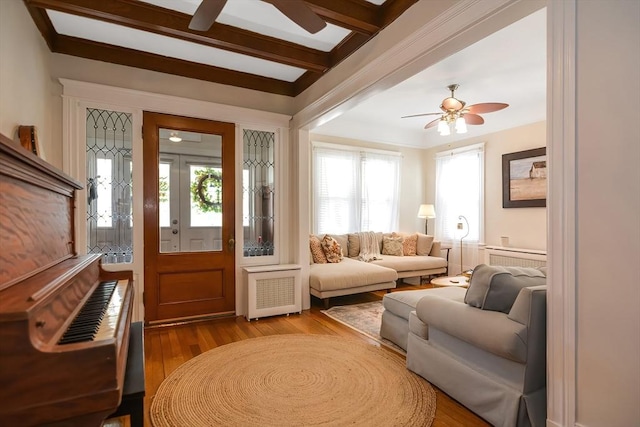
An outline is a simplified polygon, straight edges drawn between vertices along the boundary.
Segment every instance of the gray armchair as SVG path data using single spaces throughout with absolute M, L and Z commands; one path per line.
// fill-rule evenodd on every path
M 544 272 L 534 269 L 500 268 L 484 266 L 491 269 L 491 274 L 483 277 L 481 288 L 474 288 L 474 277 L 472 276 L 469 290 L 459 289 L 461 295 L 453 296 L 441 293 L 425 294 L 417 303 L 415 311 L 410 314 L 407 348 L 407 367 L 423 377 L 477 414 L 496 426 L 544 426 L 546 417 L 546 286 L 526 286 L 537 283 L 545 283 Z M 473 275 L 480 275 L 489 271 L 476 268 Z M 515 300 L 509 295 L 516 295 Z

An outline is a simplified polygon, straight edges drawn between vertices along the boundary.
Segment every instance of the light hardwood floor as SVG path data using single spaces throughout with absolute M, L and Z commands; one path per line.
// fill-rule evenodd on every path
M 243 317 L 224 318 L 194 322 L 178 325 L 145 328 L 146 395 L 145 400 L 145 427 L 151 427 L 148 412 L 151 401 L 162 381 L 181 364 L 202 353 L 219 346 L 236 341 L 262 336 L 284 334 L 316 334 L 335 335 L 363 340 L 373 345 L 381 346 L 379 343 L 335 321 L 321 313 L 323 306 L 319 300 L 312 298 L 312 307 L 299 315 L 277 316 L 247 322 Z M 453 427 L 488 426 L 488 424 L 435 387 L 437 398 L 437 406 L 434 427 Z M 382 299 L 384 291 L 334 298 L 330 301 L 332 306 L 360 303 Z M 120 426 L 129 427 L 128 416 L 109 420 L 104 425 L 111 427 Z M 400 285 L 395 291 L 427 288 L 432 285 L 415 286 L 409 285 Z M 388 351 L 393 351 L 384 346 L 381 347 Z

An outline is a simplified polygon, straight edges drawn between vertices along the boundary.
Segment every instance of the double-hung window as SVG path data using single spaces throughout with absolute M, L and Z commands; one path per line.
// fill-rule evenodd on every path
M 394 152 L 320 143 L 314 143 L 313 152 L 313 190 L 314 232 L 319 234 L 328 233 L 341 234 L 360 231 L 390 231 L 396 229 L 398 224 L 398 207 L 400 180 L 401 154 Z
M 483 188 L 484 184 L 484 143 L 438 153 L 436 157 L 436 237 L 443 242 L 449 242 L 460 239 L 460 232 L 457 227 L 458 222 L 462 222 L 465 228 L 464 233 L 469 232 L 468 236 L 463 240 L 467 243 L 481 243 L 484 239 L 484 222 L 483 218 L 484 204 Z M 460 216 L 464 216 L 468 222 L 468 231 L 464 220 L 460 220 Z

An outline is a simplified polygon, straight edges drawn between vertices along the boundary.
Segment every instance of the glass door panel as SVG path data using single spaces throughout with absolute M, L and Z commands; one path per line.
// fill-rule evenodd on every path
M 222 180 L 221 157 L 222 141 L 219 135 L 206 134 L 173 130 L 161 128 L 159 137 L 160 149 L 159 178 L 159 220 L 160 246 L 160 253 L 183 252 L 222 251 Z

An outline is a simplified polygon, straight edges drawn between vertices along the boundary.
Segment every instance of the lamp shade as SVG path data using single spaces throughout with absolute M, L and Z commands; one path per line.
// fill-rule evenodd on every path
M 435 209 L 433 204 L 421 204 L 419 208 L 418 217 L 419 218 L 435 218 L 436 216 Z
M 459 134 L 463 134 L 467 132 L 467 128 L 465 119 L 462 117 L 460 117 L 456 119 L 455 126 L 456 132 Z

